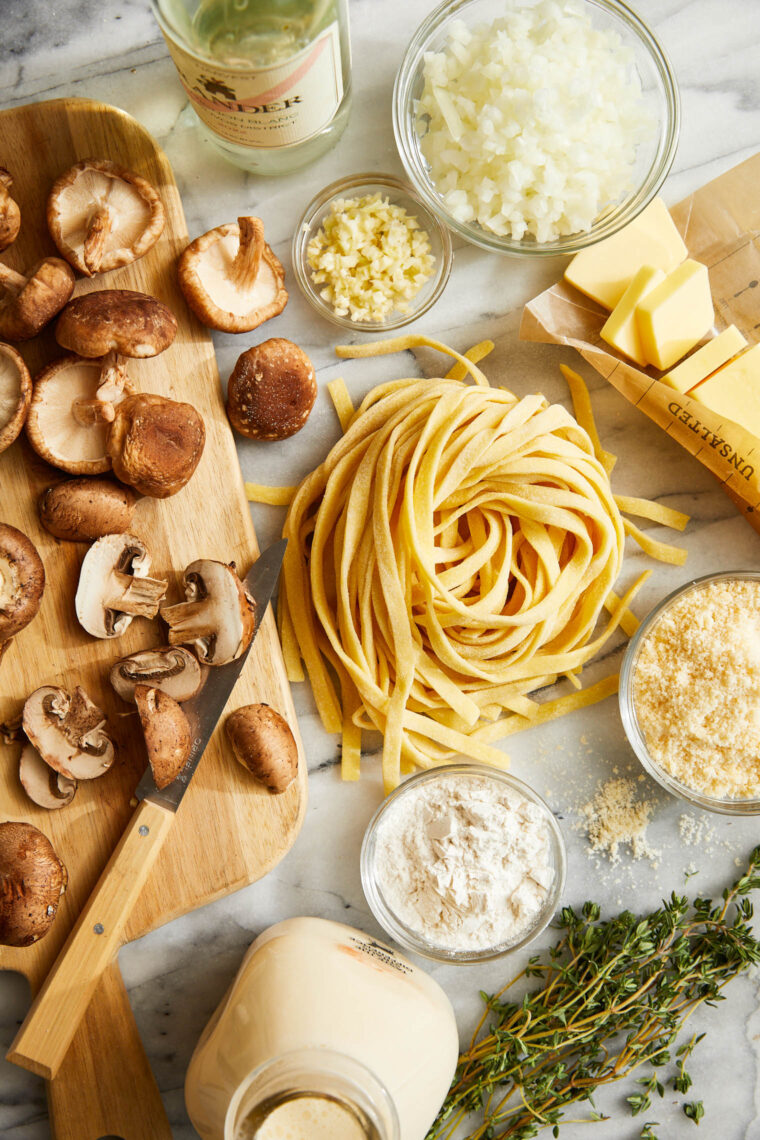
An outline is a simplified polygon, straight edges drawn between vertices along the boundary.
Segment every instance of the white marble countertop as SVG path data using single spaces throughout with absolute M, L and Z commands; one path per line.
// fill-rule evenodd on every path
M 339 176 L 365 169 L 401 173 L 390 122 L 392 82 L 407 40 L 432 5 L 428 0 L 351 0 L 355 95 L 351 122 L 339 145 L 309 169 L 280 180 L 255 179 L 228 165 L 202 140 L 145 0 L 3 0 L 0 45 L 0 107 L 71 94 L 99 99 L 125 108 L 149 129 L 168 153 L 182 194 L 191 236 L 247 211 L 264 218 L 270 243 L 289 270 L 291 233 L 302 209 L 317 189 Z M 177 1140 L 196 1136 L 183 1109 L 182 1082 L 192 1048 L 254 935 L 283 917 L 311 914 L 342 920 L 379 935 L 360 888 L 358 857 L 361 835 L 380 795 L 377 758 L 366 756 L 360 785 L 341 785 L 338 774 L 338 741 L 321 731 L 307 686 L 294 692 L 310 772 L 310 803 L 304 828 L 291 853 L 263 881 L 163 928 L 123 950 L 120 960 L 137 1019 Z M 509 741 L 514 772 L 532 782 L 558 813 L 569 848 L 569 872 L 564 901 L 575 905 L 592 896 L 610 908 L 645 909 L 684 885 L 685 873 L 696 870 L 686 889 L 704 893 L 722 889 L 757 840 L 757 823 L 692 812 L 644 780 L 640 794 L 657 802 L 648 835 L 660 858 L 634 862 L 626 850 L 616 867 L 592 857 L 578 823 L 578 807 L 611 772 L 639 774 L 624 737 L 614 698 Z M 639 0 L 637 10 L 652 25 L 670 56 L 683 94 L 683 126 L 675 165 L 663 191 L 669 204 L 753 153 L 760 147 L 760 4 L 743 0 Z M 621 457 L 612 481 L 620 493 L 648 495 L 693 516 L 683 538 L 690 557 L 684 569 L 655 565 L 630 544 L 624 574 L 627 582 L 645 565 L 655 571 L 635 606 L 640 613 L 688 577 L 718 569 L 760 566 L 760 538 L 739 517 L 707 472 L 580 362 L 590 384 L 602 442 Z M 556 365 L 580 361 L 565 350 L 519 343 L 516 332 L 523 303 L 558 276 L 560 264 L 527 265 L 456 243 L 453 274 L 442 300 L 420 323 L 421 329 L 462 349 L 484 337 L 504 338 L 509 348 L 509 386 L 567 401 Z M 760 1038 L 760 1002 L 755 982 L 734 982 L 722 1007 L 701 1013 L 694 1028 L 709 1030 L 691 1065 L 696 1095 L 706 1106 L 700 1134 L 727 1140 L 760 1138 L 760 1087 L 757 1042 Z M 417 365 L 412 356 L 336 365 L 332 349 L 340 339 L 334 327 L 316 318 L 293 286 L 289 306 L 265 331 L 298 341 L 315 361 L 321 388 L 341 373 L 357 397 L 380 379 L 412 374 Z M 247 479 L 292 483 L 318 461 L 338 436 L 337 422 L 324 390 L 302 435 L 278 445 L 239 443 L 239 456 Z M 42 1081 L 0 1061 L 0 1134 L 7 1140 L 44 1140 L 49 1134 Z M 498 989 L 513 969 L 503 961 L 489 967 L 432 969 L 453 1000 L 464 1039 L 471 1032 L 480 989 Z M 643 1118 L 630 1119 L 621 1087 L 601 1102 L 614 1119 L 589 1131 L 575 1124 L 561 1128 L 563 1140 L 638 1138 Z M 25 984 L 13 975 L 0 977 L 0 1040 L 6 1048 L 29 1003 Z M 681 1114 L 682 1098 L 670 1093 L 646 1114 L 669 1140 L 692 1137 L 694 1125 Z M 276 537 L 284 513 L 276 508 L 255 508 L 255 522 L 262 545 Z M 226 377 L 247 338 L 215 335 L 221 374 Z M 700 842 L 686 846 L 678 836 L 681 817 L 703 818 Z M 589 670 L 590 681 L 618 667 L 618 650 Z

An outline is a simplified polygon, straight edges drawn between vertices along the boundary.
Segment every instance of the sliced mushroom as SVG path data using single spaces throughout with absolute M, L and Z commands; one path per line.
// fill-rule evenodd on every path
M 45 935 L 55 919 L 60 899 L 66 888 L 68 877 L 66 869 L 47 837 L 33 825 L 25 822 L 6 821 L 0 824 L 0 944 L 20 947 L 29 946 Z
M 38 612 L 45 585 L 45 573 L 42 561 L 34 545 L 24 533 L 8 524 L 0 523 L 0 643 L 4 643 L 25 628 Z
M 294 736 L 286 720 L 274 709 L 264 703 L 244 706 L 231 714 L 226 721 L 226 731 L 237 760 L 273 793 L 279 794 L 285 791 L 296 777 L 298 766 L 298 751 Z
M 19 775 L 20 781 L 30 799 L 38 805 L 48 810 L 56 810 L 70 803 L 73 799 L 77 789 L 77 782 L 49 767 L 31 743 L 26 743 L 22 749 L 19 765 Z
M 165 498 L 177 493 L 190 479 L 200 461 L 205 442 L 205 427 L 203 419 L 193 406 L 153 394 L 142 393 L 128 396 L 118 404 L 114 421 L 108 435 L 107 450 L 116 477 L 146 496 Z
M 316 399 L 317 387 L 314 368 L 308 356 L 294 343 L 283 338 L 272 338 L 243 352 L 238 359 L 229 380 L 228 387 L 227 414 L 234 429 L 248 438 L 267 440 L 282 440 L 298 432 L 306 422 Z
M 143 256 L 158 240 L 164 225 L 164 209 L 153 186 L 139 175 L 107 160 L 86 159 L 65 172 L 53 185 L 47 203 L 47 222 L 52 237 L 62 256 L 84 275 L 89 277 L 127 264 Z
M 161 789 L 169 785 L 178 775 L 189 758 L 192 740 L 189 722 L 179 703 L 158 688 L 143 684 L 136 684 L 134 696 L 140 718 L 153 777 L 157 788 Z
M 107 479 L 85 477 L 66 480 L 43 491 L 38 502 L 38 512 L 41 523 L 47 531 L 59 539 L 78 542 L 92 542 L 108 534 L 118 534 L 127 532 L 131 526 L 137 500 L 135 493 L 129 488 Z
M 240 656 L 251 642 L 254 628 L 255 604 L 235 572 L 234 566 L 207 559 L 193 561 L 185 570 L 183 580 L 186 602 L 161 608 L 161 616 L 169 626 L 169 641 L 171 645 L 191 644 L 200 661 L 210 665 L 224 665 Z
M 73 695 L 63 688 L 49 685 L 35 690 L 25 701 L 22 721 L 25 734 L 47 765 L 70 779 L 87 780 L 99 777 L 111 766 L 115 754 L 113 744 L 107 732 L 104 713 L 90 699 L 80 686 L 75 687 Z
M 114 663 L 110 671 L 110 681 L 117 694 L 128 702 L 134 702 L 135 685 L 143 684 L 159 690 L 181 703 L 195 696 L 201 689 L 208 671 L 190 651 L 178 646 L 167 646 L 135 652 Z
M 23 275 L 0 263 L 0 284 L 7 294 L 0 304 L 0 338 L 12 341 L 22 341 L 32 338 L 61 311 L 73 293 L 75 278 L 69 266 L 59 258 L 51 257 L 38 262 Z
M 26 418 L 32 394 L 32 384 L 29 372 L 23 359 L 17 351 L 9 345 L 0 342 L 0 453 L 7 449 L 20 434 Z
M 49 365 L 35 377 L 32 397 L 26 423 L 26 432 L 32 446 L 43 459 L 61 469 L 77 475 L 101 474 L 110 469 L 111 461 L 107 452 L 108 429 L 120 400 L 130 395 L 133 391 L 127 380 L 122 390 L 117 384 L 112 391 L 104 386 L 101 362 L 88 360 L 75 356 L 67 356 Z
M 0 167 L 0 252 L 6 248 L 14 242 L 20 229 L 20 210 L 18 205 L 9 193 L 13 180 L 7 169 Z
M 167 582 L 148 577 L 151 560 L 147 549 L 140 539 L 130 533 L 105 536 L 97 540 L 86 554 L 81 567 L 75 602 L 77 618 L 84 629 L 95 637 L 108 638 L 119 636 L 128 628 L 134 616 L 155 617 L 166 592 Z
M 178 263 L 179 284 L 191 309 L 205 325 L 222 331 L 238 333 L 251 330 L 283 311 L 289 297 L 284 286 L 284 269 L 264 238 L 264 225 L 257 217 L 239 217 L 238 222 L 217 227 L 195 239 L 183 252 Z

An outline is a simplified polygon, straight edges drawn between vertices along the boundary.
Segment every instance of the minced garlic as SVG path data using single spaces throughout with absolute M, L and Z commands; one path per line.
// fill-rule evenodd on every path
M 393 312 L 409 312 L 410 302 L 432 275 L 435 262 L 428 235 L 405 209 L 378 192 L 360 197 L 334 200 L 320 230 L 307 246 L 307 259 L 315 285 L 325 284 L 319 295 L 332 306 L 335 315 L 346 316 L 355 322 L 384 323 Z
M 722 579 L 694 588 L 669 605 L 643 639 L 634 668 L 633 698 L 637 719 L 652 759 L 683 784 L 710 797 L 745 799 L 760 796 L 760 580 Z

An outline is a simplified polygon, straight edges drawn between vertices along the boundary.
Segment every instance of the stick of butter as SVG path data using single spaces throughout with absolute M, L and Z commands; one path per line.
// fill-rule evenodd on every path
M 620 352 L 634 361 L 642 367 L 646 367 L 647 362 L 641 342 L 635 317 L 635 310 L 643 298 L 665 279 L 665 272 L 653 266 L 645 265 L 638 271 L 601 330 L 601 337 Z
M 688 259 L 666 276 L 664 280 L 642 299 L 636 310 L 636 320 L 644 354 L 648 362 L 663 371 L 668 370 L 704 337 L 713 324 L 714 314 L 707 267 L 693 259 Z
M 735 325 L 730 325 L 716 337 L 709 341 L 676 367 L 661 377 L 662 381 L 667 383 L 682 393 L 690 392 L 747 346 L 747 341 Z
M 704 405 L 720 415 L 740 425 L 760 439 L 760 343 L 744 352 L 699 385 L 690 394 Z
M 662 199 L 656 197 L 633 221 L 614 235 L 578 252 L 565 270 L 564 278 L 583 293 L 610 310 L 615 308 L 637 272 L 645 264 L 669 273 L 687 257 L 687 249 Z

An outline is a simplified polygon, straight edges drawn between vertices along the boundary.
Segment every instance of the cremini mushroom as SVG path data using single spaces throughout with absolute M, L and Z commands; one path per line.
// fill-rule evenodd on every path
M 275 794 L 283 793 L 296 777 L 298 766 L 298 752 L 294 736 L 286 720 L 277 711 L 266 703 L 246 705 L 233 712 L 226 720 L 226 732 L 237 760 L 252 773 L 254 777 Z
M 79 162 L 58 178 L 51 189 L 47 205 L 47 222 L 52 237 L 61 255 L 84 275 L 89 277 L 127 264 L 143 256 L 160 237 L 164 224 L 164 210 L 157 192 L 145 178 L 110 161 L 92 158 Z
M 178 264 L 179 283 L 190 308 L 205 325 L 223 331 L 236 333 L 250 331 L 282 311 L 288 300 L 282 265 L 264 239 L 264 225 L 257 217 L 239 217 L 238 222 L 219 226 L 198 237 L 183 251 Z
M 107 451 L 108 429 L 115 416 L 118 403 L 133 392 L 128 381 L 122 385 L 120 376 L 112 386 L 104 375 L 101 361 L 85 360 L 77 356 L 68 356 L 51 363 L 35 377 L 32 396 L 26 423 L 26 432 L 32 447 L 48 463 L 72 474 L 81 475 L 102 474 L 110 469 L 111 461 Z
M 45 585 L 45 573 L 42 561 L 33 543 L 23 532 L 8 524 L 0 523 L 0 644 L 4 643 L 24 629 L 38 612 Z
M 25 822 L 7 821 L 0 824 L 0 944 L 19 947 L 29 946 L 44 936 L 54 922 L 61 897 L 65 890 L 68 878 L 66 869 L 47 837 L 34 826 Z
M 61 311 L 73 293 L 75 278 L 69 266 L 59 258 L 49 257 L 35 264 L 23 275 L 0 263 L 0 285 L 6 294 L 0 303 L 0 339 L 12 341 L 22 341 L 32 338 Z
M 234 429 L 248 438 L 264 440 L 282 440 L 298 432 L 306 422 L 316 399 L 317 387 L 314 368 L 309 358 L 294 342 L 281 338 L 272 338 L 242 353 L 236 363 L 228 382 L 227 414 Z
M 109 479 L 84 477 L 65 480 L 44 490 L 38 499 L 38 512 L 41 524 L 53 536 L 62 540 L 78 542 L 92 542 L 108 534 L 119 534 L 127 532 L 131 526 L 138 497 L 131 489 Z
M 195 696 L 201 689 L 208 671 L 191 652 L 179 646 L 164 646 L 135 652 L 116 662 L 111 668 L 109 676 L 113 688 L 122 699 L 133 703 L 136 684 L 143 684 L 159 690 L 181 703 Z
M 26 418 L 32 394 L 32 384 L 30 375 L 25 363 L 19 353 L 9 345 L 0 342 L 0 453 L 7 449 L 20 434 Z
M 32 744 L 27 742 L 22 749 L 19 765 L 19 775 L 20 781 L 30 799 L 38 805 L 48 810 L 56 810 L 70 803 L 73 799 L 77 789 L 77 782 L 49 767 Z
M 148 577 L 151 561 L 150 554 L 141 540 L 131 533 L 102 536 L 91 546 L 82 563 L 75 601 L 75 608 L 78 620 L 86 631 L 98 638 L 110 638 L 122 635 L 130 624 L 134 616 L 155 617 L 166 592 L 168 582 Z
M 13 181 L 8 169 L 0 167 L 0 252 L 6 248 L 14 242 L 19 232 L 21 220 L 19 206 L 10 194 L 10 190 Z
M 205 427 L 203 419 L 192 405 L 153 394 L 141 393 L 128 396 L 117 405 L 115 417 L 108 434 L 107 452 L 116 477 L 132 486 L 143 495 L 159 498 L 168 497 L 178 492 L 191 478 L 201 458 L 205 442 Z
M 24 705 L 22 723 L 25 734 L 45 762 L 56 771 L 71 779 L 88 780 L 102 776 L 110 767 L 114 758 L 114 746 L 107 731 L 104 713 L 90 699 L 81 687 L 77 686 L 72 694 L 59 686 L 45 685 L 34 691 L 27 699 Z
M 144 684 L 138 684 L 133 692 L 142 727 L 150 765 L 156 787 L 161 789 L 169 785 L 178 775 L 189 758 L 192 740 L 189 722 L 179 703 L 160 689 Z
M 171 645 L 191 645 L 200 660 L 209 665 L 224 665 L 240 656 L 251 642 L 254 628 L 255 604 L 237 575 L 234 566 L 208 559 L 202 559 L 193 562 L 185 568 L 183 579 L 186 602 L 161 607 L 161 616 L 169 627 L 168 639 Z

